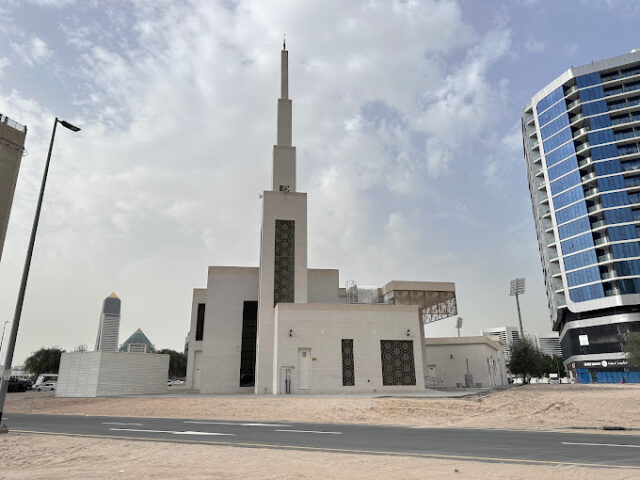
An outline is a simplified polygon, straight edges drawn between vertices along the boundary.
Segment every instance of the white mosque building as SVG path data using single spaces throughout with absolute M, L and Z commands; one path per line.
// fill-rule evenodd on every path
M 281 96 L 278 100 L 277 117 L 277 143 L 273 148 L 271 189 L 263 192 L 259 267 L 209 266 L 206 288 L 193 289 L 186 387 L 208 394 L 248 393 L 265 394 L 412 392 L 424 390 L 426 366 L 424 324 L 457 314 L 455 284 L 450 282 L 391 281 L 380 288 L 363 289 L 349 281 L 345 289 L 339 287 L 338 269 L 312 269 L 307 266 L 307 194 L 296 190 L 296 149 L 292 144 L 292 102 L 288 95 L 288 52 L 284 44 L 281 53 Z

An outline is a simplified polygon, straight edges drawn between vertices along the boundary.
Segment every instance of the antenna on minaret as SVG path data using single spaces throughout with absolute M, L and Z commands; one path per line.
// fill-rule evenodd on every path
M 286 34 L 283 34 L 283 50 L 286 50 Z

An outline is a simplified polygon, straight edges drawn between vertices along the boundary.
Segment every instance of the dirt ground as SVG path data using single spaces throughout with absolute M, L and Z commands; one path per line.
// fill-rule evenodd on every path
M 173 397 L 75 398 L 56 398 L 49 393 L 35 392 L 9 395 L 5 411 L 9 413 L 36 413 L 185 418 L 272 421 L 385 424 L 399 425 L 534 429 L 561 429 L 572 426 L 585 427 L 619 426 L 640 428 L 640 385 L 538 385 L 518 387 L 484 396 L 446 399 L 393 397 L 389 398 L 340 397 L 334 396 L 315 397 L 249 396 L 212 396 L 184 395 Z
M 609 480 L 640 479 L 640 470 L 563 466 L 507 464 L 400 456 L 347 454 L 246 448 L 220 446 L 129 441 L 45 435 L 10 434 L 0 436 L 1 465 L 0 478 L 18 480 L 46 478 L 51 480 L 74 479 L 221 479 L 318 479 L 327 480 L 348 478 L 352 480 L 381 478 L 390 479 L 488 479 L 502 480 L 512 479 L 537 480 L 570 479 L 593 480 L 605 478 Z

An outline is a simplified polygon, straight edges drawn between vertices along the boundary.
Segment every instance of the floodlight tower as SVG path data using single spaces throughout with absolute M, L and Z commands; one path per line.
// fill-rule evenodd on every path
M 525 294 L 525 278 L 515 278 L 510 281 L 510 296 L 515 296 L 516 300 L 520 332 L 520 338 L 524 340 L 524 334 L 520 308 L 519 301 L 519 295 Z
M 457 319 L 456 323 L 456 327 L 458 331 L 458 337 L 460 337 L 460 331 L 462 327 L 463 321 L 463 317 L 458 316 Z

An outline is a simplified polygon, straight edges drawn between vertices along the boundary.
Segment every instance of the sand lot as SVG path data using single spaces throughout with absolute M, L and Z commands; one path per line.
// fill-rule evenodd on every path
M 403 425 L 535 429 L 559 429 L 572 426 L 585 427 L 619 426 L 640 428 L 640 385 L 551 385 L 535 384 L 499 392 L 483 397 L 471 397 L 447 399 L 394 397 L 390 398 L 340 397 L 207 396 L 185 395 L 174 397 L 95 398 L 91 399 L 57 398 L 48 393 L 36 392 L 9 395 L 5 411 L 9 413 L 37 413 L 121 416 L 136 416 L 271 421 L 389 424 Z
M 0 448 L 3 453 L 1 463 L 0 478 L 7 479 L 125 479 L 324 479 L 450 479 L 525 479 L 535 480 L 546 479 L 616 480 L 640 478 L 640 470 L 568 466 L 520 465 L 409 457 L 405 456 L 363 455 L 179 444 L 155 442 L 141 442 L 43 435 L 10 434 L 0 436 Z

